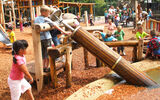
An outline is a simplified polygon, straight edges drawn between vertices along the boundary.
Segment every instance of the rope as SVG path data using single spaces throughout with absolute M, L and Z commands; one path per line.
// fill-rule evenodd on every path
M 123 57 L 120 56 L 112 67 L 112 69 L 114 69 L 121 59 Z

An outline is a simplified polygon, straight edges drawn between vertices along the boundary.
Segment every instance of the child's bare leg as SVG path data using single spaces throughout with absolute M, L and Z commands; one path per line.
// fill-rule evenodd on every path
M 28 94 L 30 98 L 30 100 L 34 100 L 34 99 L 31 88 L 30 88 L 25 92 Z

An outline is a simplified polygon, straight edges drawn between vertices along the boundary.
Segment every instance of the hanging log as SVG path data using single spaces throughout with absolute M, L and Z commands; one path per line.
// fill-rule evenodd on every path
M 112 70 L 113 70 L 127 81 L 128 83 L 141 86 L 156 86 L 159 85 L 155 82 L 149 77 L 144 73 L 138 70 L 131 66 L 131 64 L 115 52 L 112 50 L 102 42 L 95 37 L 91 34 L 80 27 L 78 27 L 73 33 L 71 37 L 77 42 L 80 43 L 80 44 L 94 55 L 105 63 L 109 65 Z

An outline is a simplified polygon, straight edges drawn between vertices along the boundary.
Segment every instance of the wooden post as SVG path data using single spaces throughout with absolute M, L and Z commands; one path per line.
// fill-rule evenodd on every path
M 136 27 L 137 27 L 138 15 L 138 8 L 137 10 L 138 4 L 138 0 L 135 0 L 135 11 L 136 15 L 135 22 Z
M 36 15 L 39 16 L 40 14 L 40 7 L 38 7 L 40 6 L 36 7 Z
M 20 10 L 20 6 L 19 5 L 20 1 L 18 0 L 17 4 L 18 2 L 17 6 L 18 4 L 18 11 L 19 19 L 20 27 L 20 31 L 24 31 L 23 30 L 22 18 Z
M 38 92 L 40 92 L 42 90 L 43 84 L 43 72 L 42 57 L 41 45 L 40 36 L 40 32 L 37 32 L 37 31 L 34 25 L 32 31 L 33 44 L 34 50 L 35 64 L 35 70 L 36 80 Z
M 88 51 L 84 48 L 83 47 L 84 55 L 85 68 L 88 68 L 89 67 L 88 58 Z
M 67 9 L 67 13 L 69 13 L 69 8 L 68 8 Z M 67 3 L 67 8 L 68 6 L 68 5 Z
M 13 24 L 14 28 L 13 26 L 14 30 L 16 27 L 16 18 L 15 13 L 14 4 L 13 0 L 10 1 L 12 2 L 11 5 L 13 17 L 13 22 L 14 26 Z
M 5 20 L 4 13 L 3 2 L 4 1 L 0 0 L 0 4 L 1 8 L 0 6 L 1 10 L 0 8 L 1 18 L 2 19 L 1 23 L 4 29 L 5 27 Z
M 33 17 L 32 21 L 33 20 L 35 19 L 35 7 L 32 7 Z
M 137 61 L 137 46 L 134 46 L 133 48 L 132 57 L 132 61 L 135 62 Z
M 138 52 L 137 57 L 138 61 L 141 60 L 142 60 L 143 56 L 143 50 L 144 44 L 143 39 L 140 39 L 138 45 Z
M 86 10 L 85 12 L 85 21 L 87 27 L 88 25 L 88 15 Z
M 53 88 L 57 88 L 58 86 L 58 82 L 57 78 L 56 69 L 55 60 L 56 58 L 50 55 L 49 55 L 50 69 L 51 79 L 53 84 Z
M 29 0 L 30 12 L 31 21 L 31 25 L 33 25 L 33 19 L 34 19 L 33 15 L 32 4 L 32 0 Z
M 81 5 L 80 4 L 78 5 L 79 11 L 79 16 L 81 16 Z
M 13 12 L 9 11 L 10 19 L 11 23 L 13 23 L 12 20 L 12 13 Z
M 45 0 L 42 0 L 42 5 L 45 5 Z
M 96 59 L 96 67 L 101 67 L 102 63 L 101 65 L 101 61 L 97 58 Z
M 69 45 L 66 49 L 66 61 L 65 65 L 66 69 L 66 88 L 72 87 L 71 86 L 72 78 L 71 74 L 71 70 L 72 56 L 72 47 L 70 46 Z

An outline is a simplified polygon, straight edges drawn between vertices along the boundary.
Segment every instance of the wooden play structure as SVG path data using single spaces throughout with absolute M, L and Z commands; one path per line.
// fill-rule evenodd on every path
M 78 7 L 79 11 L 79 16 L 81 16 L 81 10 L 82 6 L 86 6 L 90 8 L 90 14 L 93 14 L 93 5 L 94 7 L 95 3 L 86 3 L 72 2 L 59 2 L 59 7 L 63 7 L 63 8 L 72 6 L 70 7 Z M 67 13 L 69 13 L 69 11 L 67 8 Z M 63 13 L 65 13 L 65 10 L 63 10 Z
M 152 19 L 148 19 L 150 20 L 146 21 L 146 26 L 145 24 L 146 27 L 145 28 L 150 30 L 154 30 L 159 33 L 160 33 L 160 21 L 159 21 Z
M 80 44 L 86 49 L 106 64 L 114 71 L 126 80 L 128 83 L 137 85 L 142 86 L 157 86 L 158 84 L 148 77 L 145 73 L 141 72 L 133 67 L 132 67 L 130 63 L 128 62 L 122 57 L 113 51 L 106 45 L 98 39 L 88 32 L 81 27 L 77 27 L 79 28 L 74 29 L 72 34 L 71 37 L 74 40 L 78 43 Z M 42 61 L 41 52 L 40 37 L 39 32 L 44 31 L 50 30 L 51 29 L 49 25 L 47 24 L 37 24 L 33 26 L 33 40 L 34 44 L 35 60 L 36 80 L 38 88 L 38 91 L 41 91 L 43 84 L 43 74 Z M 68 56 L 67 58 L 68 60 L 66 64 L 68 64 L 65 66 L 70 66 L 71 62 L 71 47 L 66 46 L 65 45 L 63 49 L 57 48 L 57 50 L 56 51 L 63 52 L 63 51 L 68 52 Z M 57 85 L 55 69 L 54 57 L 52 56 L 49 57 L 53 60 L 51 60 L 51 65 L 53 72 L 51 72 L 51 77 L 54 82 L 53 84 L 55 88 Z M 71 78 L 71 67 L 65 67 L 67 68 L 68 76 L 67 75 L 69 81 L 68 86 L 70 86 Z M 50 55 L 52 55 L 52 50 L 51 48 Z M 139 45 L 137 41 L 135 45 Z M 53 50 L 54 52 L 56 50 L 54 48 Z M 59 53 L 60 56 L 63 53 Z M 40 31 L 37 31 L 38 30 Z
M 6 1 L 0 0 L 0 25 L 1 23 L 4 28 L 5 28 L 6 23 L 7 24 L 5 20 L 5 16 L 9 17 L 11 21 L 13 24 L 14 28 L 16 28 L 16 20 L 18 21 L 20 26 L 20 30 L 23 31 L 23 24 L 24 18 L 27 18 L 27 21 L 31 23 L 32 23 L 35 17 L 40 15 L 40 6 L 42 5 L 46 5 L 51 6 L 56 5 L 58 7 L 64 7 L 62 8 L 70 6 L 73 7 L 78 7 L 79 9 L 79 15 L 81 15 L 81 7 L 84 6 L 89 6 L 90 8 L 90 13 L 93 14 L 93 5 L 95 5 L 95 3 L 82 3 L 66 2 L 59 2 L 59 0 L 39 0 L 41 1 L 37 0 L 8 0 Z M 9 11 L 9 14 L 6 14 L 7 11 Z M 67 10 L 67 14 L 69 12 L 68 8 Z M 8 8 L 6 9 L 5 7 L 9 7 L 9 10 Z

